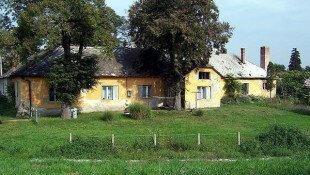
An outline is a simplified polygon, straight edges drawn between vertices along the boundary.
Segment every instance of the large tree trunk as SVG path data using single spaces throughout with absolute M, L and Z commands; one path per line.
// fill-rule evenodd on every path
M 176 91 L 175 96 L 175 105 L 174 103 L 175 110 L 180 110 L 182 109 L 181 96 L 181 85 L 180 87 L 181 83 L 179 81 L 177 84 L 176 82 L 175 89 L 175 93 Z
M 69 105 L 64 104 L 62 107 L 62 118 L 65 119 L 71 119 L 71 109 Z

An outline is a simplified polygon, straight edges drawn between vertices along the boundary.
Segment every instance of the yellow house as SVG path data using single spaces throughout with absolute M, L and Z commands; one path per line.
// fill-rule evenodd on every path
M 112 110 L 124 110 L 130 103 L 135 102 L 143 103 L 155 109 L 162 104 L 157 100 L 153 100 L 159 97 L 165 97 L 167 92 L 164 84 L 164 80 L 159 76 L 147 72 L 139 73 L 134 68 L 134 61 L 139 53 L 139 49 L 129 48 L 117 48 L 115 51 L 115 59 L 103 59 L 98 63 L 99 70 L 96 75 L 97 83 L 91 90 L 83 90 L 78 100 L 75 105 L 81 112 L 90 112 Z M 266 78 L 266 70 L 250 63 L 245 60 L 244 48 L 242 54 L 241 60 L 238 56 L 228 54 L 212 55 L 209 65 L 198 68 L 189 73 L 186 77 L 185 94 L 185 108 L 200 108 L 219 107 L 221 98 L 225 95 L 223 88 L 225 84 L 225 78 L 229 73 L 240 79 L 244 84 L 245 90 L 245 94 L 268 97 L 270 93 L 264 89 Z M 63 55 L 63 49 L 60 47 L 54 50 L 42 53 L 38 55 L 41 61 L 37 62 L 32 58 L 29 59 L 28 63 L 17 70 L 11 77 L 15 86 L 16 106 L 23 109 L 36 108 L 42 113 L 49 115 L 60 113 L 61 105 L 57 100 L 55 93 L 56 89 L 50 88 L 46 75 L 53 60 L 58 58 Z M 100 51 L 96 48 L 88 47 L 84 51 L 84 56 L 88 56 L 93 54 L 100 55 Z M 269 54 L 262 53 L 262 59 L 265 63 L 265 67 L 269 61 Z M 78 52 L 78 47 L 72 47 L 72 52 Z M 273 91 L 271 96 L 275 96 L 275 91 Z M 264 48 L 266 52 L 269 48 Z
M 198 68 L 192 71 L 186 76 L 185 91 L 185 108 L 201 108 L 220 107 L 222 98 L 225 94 L 224 88 L 225 84 L 225 80 L 229 74 L 236 78 L 243 84 L 243 94 L 248 95 L 259 96 L 267 98 L 276 96 L 276 88 L 271 92 L 266 89 L 266 85 L 267 69 L 269 63 L 270 57 L 270 53 L 269 48 L 265 47 L 261 47 L 261 58 L 261 68 L 247 61 L 244 48 L 241 49 L 241 57 L 231 54 L 213 54 L 209 60 L 209 64 L 203 67 Z

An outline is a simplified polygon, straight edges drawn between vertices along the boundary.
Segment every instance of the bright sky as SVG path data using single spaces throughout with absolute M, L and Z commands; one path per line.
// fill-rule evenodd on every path
M 246 47 L 247 59 L 251 62 L 259 65 L 260 53 L 260 46 L 268 46 L 271 50 L 272 61 L 276 63 L 283 64 L 287 67 L 289 63 L 292 48 L 296 47 L 300 52 L 303 66 L 310 65 L 310 31 L 310 9 L 310 0 L 215 0 L 220 10 L 220 17 L 222 21 L 228 22 L 235 28 L 233 37 L 227 46 L 228 52 L 240 55 L 240 47 Z M 126 16 L 129 8 L 135 0 L 106 0 L 107 4 L 115 10 L 120 16 Z

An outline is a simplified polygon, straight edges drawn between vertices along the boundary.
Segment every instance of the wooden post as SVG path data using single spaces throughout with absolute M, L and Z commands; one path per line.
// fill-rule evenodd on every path
M 35 120 L 37 124 L 38 122 L 38 111 L 39 110 L 35 109 Z
M 69 143 L 72 143 L 72 134 L 70 132 L 69 137 Z
M 111 141 L 112 143 L 112 147 L 116 146 L 115 145 L 115 138 L 113 133 L 112 135 Z
M 239 131 L 237 134 L 237 142 L 240 147 L 241 144 L 241 135 Z
M 156 148 L 157 144 L 157 137 L 155 133 L 153 138 L 154 142 L 154 145 Z
M 201 145 L 201 136 L 199 132 L 198 135 L 198 145 Z

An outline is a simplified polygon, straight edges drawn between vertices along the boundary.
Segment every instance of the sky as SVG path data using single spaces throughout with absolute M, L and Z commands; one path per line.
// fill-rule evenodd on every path
M 288 67 L 292 49 L 297 48 L 301 55 L 301 59 L 303 67 L 310 65 L 310 9 L 310 0 L 214 0 L 220 10 L 220 20 L 223 21 L 229 22 L 232 27 L 234 27 L 234 34 L 227 46 L 228 52 L 233 54 L 240 55 L 240 48 L 246 48 L 247 60 L 257 65 L 260 63 L 260 47 L 263 46 L 270 47 L 271 53 L 271 61 L 278 64 L 282 64 Z M 135 0 L 106 0 L 106 3 L 116 11 L 116 13 L 122 16 L 127 16 L 127 11 Z

